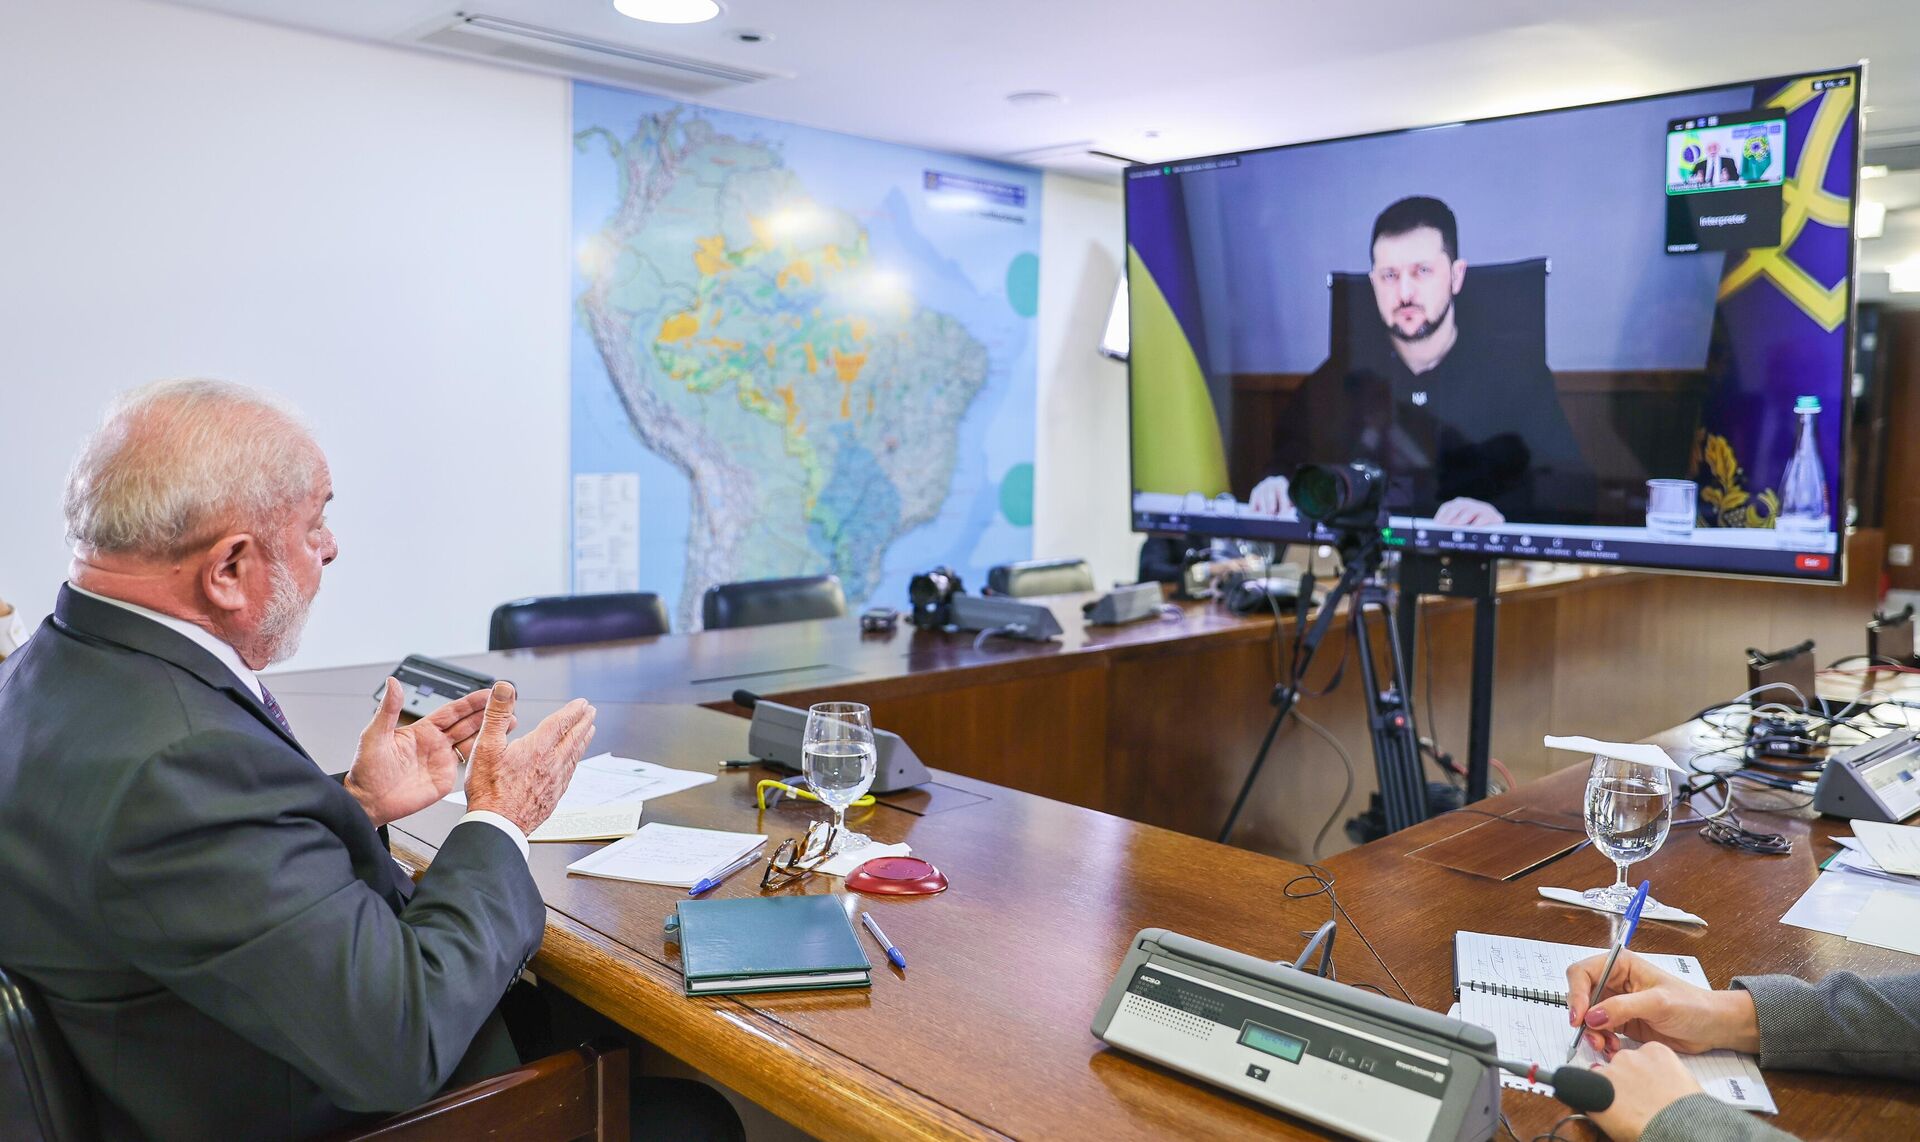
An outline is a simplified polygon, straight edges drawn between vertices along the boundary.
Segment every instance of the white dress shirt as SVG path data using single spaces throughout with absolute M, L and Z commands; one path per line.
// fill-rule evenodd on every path
M 122 600 L 98 594 L 68 583 L 72 590 L 95 600 L 124 609 L 158 624 L 187 638 L 209 652 L 229 670 L 256 699 L 264 704 L 263 686 L 255 672 L 248 668 L 232 647 L 204 628 L 182 619 Z M 513 840 L 524 858 L 529 855 L 529 845 L 525 835 L 516 825 L 499 814 L 477 809 L 464 815 L 457 824 L 473 821 L 483 822 L 501 829 Z

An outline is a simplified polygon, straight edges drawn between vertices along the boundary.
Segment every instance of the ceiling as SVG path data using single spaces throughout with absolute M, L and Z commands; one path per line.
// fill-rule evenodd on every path
M 1887 159 L 1895 173 L 1864 184 L 1865 195 L 1888 202 L 1887 237 L 1861 245 L 1864 272 L 1920 255 L 1920 3 L 1905 0 L 1631 0 L 1578 4 L 1556 0 L 1461 0 L 1392 6 L 1276 0 L 723 0 L 720 19 L 691 27 L 643 24 L 618 15 L 607 0 L 218 0 L 176 0 L 198 7 L 368 40 L 411 45 L 453 23 L 457 12 L 491 16 L 602 41 L 773 76 L 682 95 L 703 104 L 881 139 L 1009 160 L 1092 177 L 1114 178 L 1118 166 L 1089 152 L 1152 161 L 1695 87 L 1870 59 L 1865 101 L 1868 162 Z M 1009 93 L 1051 91 L 1060 101 L 1018 106 Z M 741 31 L 761 32 L 763 42 L 741 43 Z

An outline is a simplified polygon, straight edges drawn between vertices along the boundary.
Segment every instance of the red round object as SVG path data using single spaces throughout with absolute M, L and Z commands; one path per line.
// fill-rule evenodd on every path
M 923 859 L 907 856 L 888 856 L 869 860 L 852 871 L 846 878 L 846 885 L 850 890 L 871 894 L 910 895 L 930 895 L 944 891 L 949 886 L 946 877 L 935 867 Z

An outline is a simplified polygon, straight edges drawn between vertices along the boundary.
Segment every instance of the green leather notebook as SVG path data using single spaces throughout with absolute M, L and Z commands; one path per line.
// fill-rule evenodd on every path
M 681 901 L 676 912 L 686 995 L 854 987 L 871 986 L 871 964 L 837 895 L 813 895 Z

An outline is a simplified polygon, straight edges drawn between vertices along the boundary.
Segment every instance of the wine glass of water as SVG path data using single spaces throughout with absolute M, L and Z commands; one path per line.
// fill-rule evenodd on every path
M 1616 881 L 1610 886 L 1588 890 L 1582 895 L 1590 905 L 1622 913 L 1630 905 L 1636 890 L 1628 886 L 1628 865 L 1651 855 L 1661 847 L 1671 827 L 1673 786 L 1669 769 L 1603 756 L 1594 757 L 1585 793 L 1585 830 L 1598 850 L 1616 865 Z
M 845 831 L 845 809 L 869 790 L 877 773 L 877 760 L 870 707 L 859 703 L 835 702 L 811 705 L 803 737 L 803 772 L 810 788 L 835 813 L 836 853 L 868 846 L 870 837 Z

